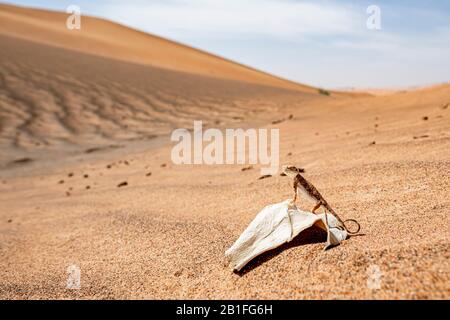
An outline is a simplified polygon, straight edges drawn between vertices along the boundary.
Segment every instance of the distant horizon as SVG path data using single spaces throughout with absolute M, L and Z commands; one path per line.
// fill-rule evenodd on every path
M 428 3 L 427 11 L 418 1 L 399 1 L 394 5 L 379 0 L 381 30 L 369 30 L 365 24 L 369 16 L 364 5 L 368 1 L 361 1 L 357 6 L 344 1 L 338 4 L 334 1 L 284 1 L 262 0 L 260 7 L 253 1 L 246 2 L 245 6 L 233 2 L 199 0 L 187 1 L 175 0 L 167 4 L 161 1 L 129 1 L 127 5 L 121 5 L 118 1 L 110 0 L 94 4 L 84 1 L 62 1 L 55 3 L 44 1 L 37 3 L 27 0 L 14 0 L 1 3 L 64 12 L 69 5 L 79 5 L 82 14 L 105 19 L 144 32 L 170 40 L 273 75 L 291 81 L 320 88 L 339 90 L 404 90 L 450 83 L 450 4 L 438 3 Z M 236 9 L 258 10 L 258 17 L 235 16 Z M 407 19 L 418 25 L 408 25 L 401 15 L 402 9 Z M 411 15 L 421 16 L 423 20 L 411 19 Z M 224 11 L 225 18 L 217 15 L 220 10 Z M 299 27 L 291 22 L 298 17 Z M 263 30 L 258 30 L 266 24 L 270 27 Z M 218 19 L 211 19 L 215 12 Z

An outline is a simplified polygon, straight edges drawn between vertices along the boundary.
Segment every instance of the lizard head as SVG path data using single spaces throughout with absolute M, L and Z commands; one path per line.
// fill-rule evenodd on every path
M 290 165 L 286 165 L 282 167 L 283 173 L 284 173 L 288 176 L 294 178 L 299 174 L 305 172 L 305 170 L 301 168 L 299 168 L 295 166 Z

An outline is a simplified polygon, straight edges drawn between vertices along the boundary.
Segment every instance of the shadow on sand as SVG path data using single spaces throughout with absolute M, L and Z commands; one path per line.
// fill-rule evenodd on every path
M 240 276 L 243 276 L 268 261 L 276 257 L 281 253 L 286 250 L 290 250 L 290 249 L 305 245 L 319 243 L 325 243 L 327 240 L 327 233 L 322 229 L 316 226 L 314 226 L 303 231 L 290 242 L 284 244 L 279 247 L 264 253 L 256 257 L 247 264 L 242 270 L 238 271 L 234 271 L 234 273 Z M 358 234 L 347 237 L 349 238 L 359 236 L 363 236 L 366 234 Z
M 314 226 L 301 232 L 301 234 L 295 237 L 291 242 L 285 243 L 279 247 L 264 253 L 256 257 L 252 260 L 240 271 L 235 271 L 236 274 L 240 276 L 244 276 L 244 275 L 268 261 L 276 257 L 281 253 L 286 250 L 305 245 L 326 242 L 327 238 L 327 233 L 323 230 L 318 227 Z

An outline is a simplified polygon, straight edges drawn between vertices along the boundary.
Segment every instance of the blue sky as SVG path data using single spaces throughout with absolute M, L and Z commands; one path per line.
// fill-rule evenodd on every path
M 117 0 L 93 1 L 85 0 L 53 1 L 10 0 L 5 2 L 64 11 L 70 4 L 79 5 L 82 13 L 107 18 L 129 26 L 187 44 L 298 82 L 329 88 L 362 87 L 408 87 L 450 82 L 450 1 L 446 0 L 373 0 L 369 1 L 329 0 L 304 1 L 296 0 L 132 0 L 123 1 Z M 381 11 L 381 30 L 369 30 L 366 25 L 369 15 L 366 11 L 369 5 L 377 5 Z

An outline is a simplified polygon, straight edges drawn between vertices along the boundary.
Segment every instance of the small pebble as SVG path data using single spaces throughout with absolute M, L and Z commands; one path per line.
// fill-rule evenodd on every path
M 181 276 L 182 272 L 183 271 L 176 271 L 174 274 L 174 276 L 178 277 Z
M 430 136 L 426 135 L 421 135 L 423 136 L 414 136 L 413 139 L 418 139 L 427 138 Z

